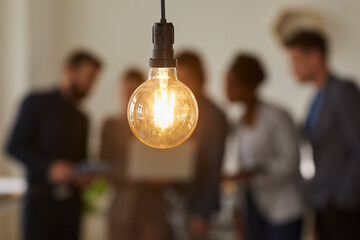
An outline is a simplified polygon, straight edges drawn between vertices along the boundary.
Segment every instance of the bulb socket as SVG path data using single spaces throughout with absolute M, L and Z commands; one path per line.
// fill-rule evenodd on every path
M 150 67 L 177 67 L 177 59 L 174 58 L 174 52 L 173 48 L 174 40 L 174 27 L 172 23 L 167 23 L 166 20 L 162 20 L 162 21 L 153 25 L 152 32 L 153 51 L 152 57 L 149 62 Z

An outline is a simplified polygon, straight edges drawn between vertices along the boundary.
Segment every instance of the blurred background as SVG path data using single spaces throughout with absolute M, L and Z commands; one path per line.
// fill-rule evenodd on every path
M 91 117 L 90 155 L 96 157 L 98 152 L 100 125 L 106 115 L 118 111 L 120 104 L 117 97 L 117 86 L 120 73 L 130 66 L 140 67 L 146 73 L 152 49 L 151 34 L 151 27 L 160 17 L 159 0 L 60 0 L 0 0 L 0 147 L 4 145 L 21 99 L 29 91 L 54 86 L 59 77 L 64 58 L 73 48 L 84 47 L 92 50 L 104 60 L 105 66 L 102 72 L 97 87 L 84 106 Z M 167 0 L 167 19 L 175 25 L 175 51 L 194 49 L 204 57 L 208 80 L 205 93 L 227 112 L 230 119 L 238 117 L 238 112 L 227 103 L 223 81 L 226 69 L 234 55 L 241 50 L 255 52 L 264 62 L 270 77 L 261 91 L 263 97 L 284 107 L 291 113 L 297 122 L 301 122 L 306 113 L 312 90 L 297 83 L 291 74 L 283 47 L 278 42 L 284 32 L 281 17 L 288 13 L 308 16 L 311 21 L 303 23 L 324 29 L 331 41 L 331 66 L 335 66 L 335 71 L 359 81 L 360 73 L 360 55 L 358 50 L 360 39 L 360 28 L 356 26 L 360 19 L 360 2 L 355 0 L 260 0 L 256 1 L 246 0 L 185 0 L 179 1 Z M 10 159 L 4 151 L 0 151 L 0 239 L 19 239 L 20 220 L 18 215 L 22 200 L 13 200 L 19 198 L 26 187 L 23 180 L 23 171 L 20 165 Z M 84 225 L 84 239 L 100 239 L 104 227 L 102 221 L 90 216 Z M 302 172 L 303 176 L 310 178 L 314 170 L 311 163 L 305 163 Z

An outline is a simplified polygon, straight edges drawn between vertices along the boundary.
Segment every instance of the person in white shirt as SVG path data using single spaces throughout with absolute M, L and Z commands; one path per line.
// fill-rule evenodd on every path
M 301 238 L 302 225 L 303 203 L 301 189 L 301 179 L 299 169 L 299 153 L 294 124 L 289 114 L 279 107 L 266 103 L 259 99 L 258 89 L 265 79 L 265 73 L 261 64 L 257 58 L 248 54 L 239 54 L 235 59 L 228 72 L 226 82 L 229 101 L 244 103 L 246 109 L 243 117 L 236 128 L 240 166 L 240 172 L 233 178 L 245 185 L 243 193 L 245 198 L 245 216 L 247 233 L 249 240 L 297 240 Z

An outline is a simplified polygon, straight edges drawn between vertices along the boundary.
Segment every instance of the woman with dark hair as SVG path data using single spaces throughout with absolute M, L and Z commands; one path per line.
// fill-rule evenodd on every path
M 226 81 L 227 85 L 227 94 L 230 101 L 243 103 L 246 108 L 244 115 L 236 129 L 235 133 L 238 140 L 239 158 L 241 169 L 240 173 L 233 178 L 245 185 L 245 216 L 247 224 L 247 235 L 250 240 L 298 240 L 301 236 L 303 204 L 300 184 L 299 163 L 299 153 L 293 121 L 287 112 L 276 106 L 263 102 L 260 98 L 258 92 L 259 87 L 266 78 L 265 71 L 257 58 L 251 55 L 240 54 L 235 59 L 228 72 Z
M 164 196 L 164 190 L 165 186 L 155 181 L 141 182 L 131 180 L 127 174 L 127 169 L 129 165 L 130 145 L 135 136 L 132 134 L 126 118 L 126 114 L 122 113 L 109 117 L 104 121 L 101 134 L 100 156 L 103 161 L 111 164 L 113 171 L 108 175 L 113 191 L 113 198 L 109 209 L 108 230 L 108 240 L 167 240 L 172 239 L 170 226 L 167 219 L 168 211 L 168 204 Z M 119 100 L 123 103 L 122 110 L 126 110 L 129 99 L 138 86 L 142 84 L 145 79 L 141 71 L 134 69 L 130 69 L 123 74 L 120 80 L 119 89 Z

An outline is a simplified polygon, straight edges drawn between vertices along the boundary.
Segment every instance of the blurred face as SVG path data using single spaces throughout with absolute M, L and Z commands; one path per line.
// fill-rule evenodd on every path
M 99 71 L 99 69 L 93 64 L 84 62 L 84 63 L 77 67 L 73 68 L 68 68 L 67 71 L 67 76 L 69 80 L 70 88 L 75 98 L 81 99 L 85 98 L 91 91 L 94 86 L 96 82 Z
M 295 76 L 298 80 L 300 82 L 304 83 L 312 81 L 316 75 L 316 74 L 323 65 L 323 59 L 322 55 L 319 51 L 315 50 L 305 50 L 298 47 L 290 47 L 287 51 L 290 60 L 292 71 Z
M 226 86 L 227 96 L 230 101 L 233 102 L 240 101 L 244 101 L 254 95 L 255 89 L 249 87 L 236 80 L 233 74 L 231 72 L 227 74 L 226 79 Z
M 198 80 L 189 67 L 183 66 L 179 66 L 177 69 L 177 71 L 178 79 L 182 82 L 188 87 L 189 87 L 192 92 L 196 95 L 198 95 L 201 91 L 201 87 L 202 87 Z
M 142 79 L 134 78 L 128 78 L 130 79 L 125 79 L 122 81 L 122 85 L 120 91 L 119 90 L 120 97 L 123 102 L 124 106 L 123 105 L 124 109 L 127 109 L 127 106 L 130 99 L 133 93 L 142 83 Z

